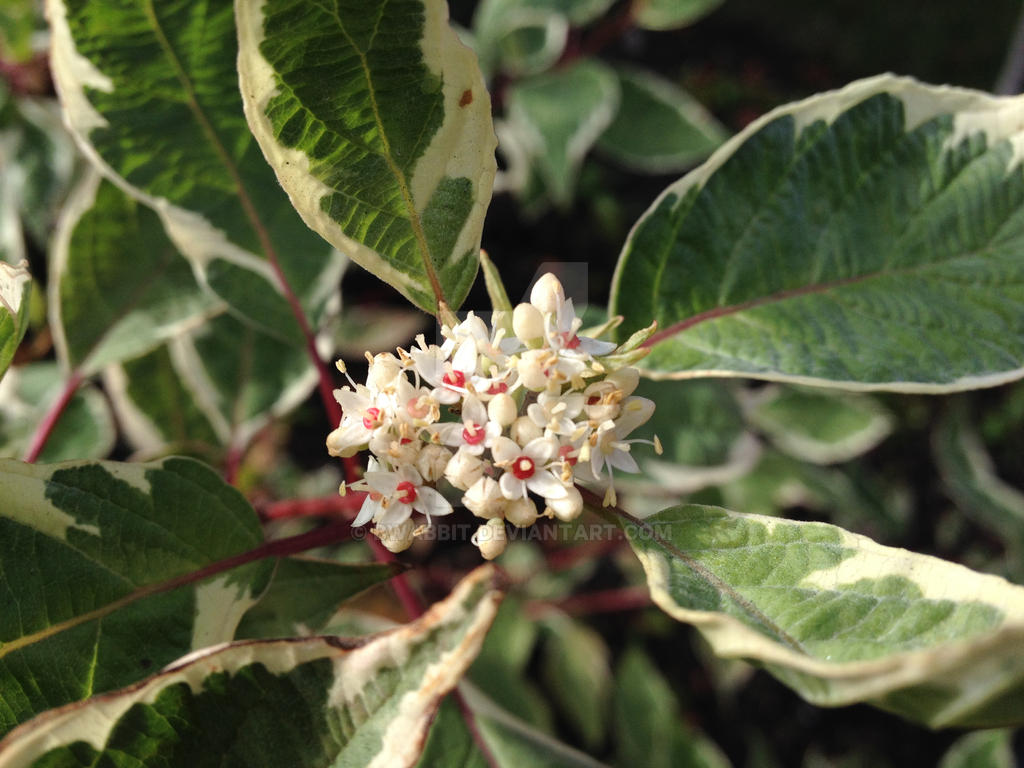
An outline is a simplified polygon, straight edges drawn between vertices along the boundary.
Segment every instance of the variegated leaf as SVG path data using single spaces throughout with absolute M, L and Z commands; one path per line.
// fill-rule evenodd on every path
M 595 60 L 582 60 L 565 68 L 519 82 L 509 89 L 507 126 L 516 149 L 512 152 L 523 155 L 520 161 L 536 171 L 552 201 L 564 207 L 571 202 L 579 167 L 584 157 L 611 122 L 619 105 L 618 83 L 613 71 Z
M 285 414 L 304 401 L 316 384 L 316 376 L 303 346 L 280 341 L 226 314 L 221 314 L 195 329 L 183 331 L 164 346 L 143 356 L 110 367 L 104 372 L 112 400 L 129 440 L 138 449 L 150 455 L 176 445 L 179 450 L 204 446 L 242 448 L 270 419 Z
M 0 457 L 19 458 L 25 454 L 36 431 L 64 388 L 64 379 L 56 362 L 49 361 L 24 364 L 11 369 L 0 383 Z M 76 459 L 99 459 L 107 457 L 115 446 L 116 431 L 109 405 L 98 389 L 88 384 L 79 386 L 56 424 L 38 457 L 38 461 L 46 463 Z
M 50 264 L 49 297 L 50 319 L 59 356 L 68 366 L 83 375 L 91 375 L 107 365 L 140 355 L 223 310 L 223 303 L 199 287 L 189 263 L 167 237 L 157 215 L 94 172 L 86 175 L 68 202 L 58 226 Z
M 440 699 L 455 685 L 477 651 L 501 599 L 492 568 L 486 566 L 468 575 L 450 596 L 413 623 L 367 638 L 349 641 L 334 637 L 242 642 L 188 656 L 161 673 L 133 687 L 41 716 L 0 741 L 0 768 L 63 764 L 72 759 L 118 764 L 147 765 L 346 766 L 398 768 L 415 765 Z
M 310 0 L 236 0 L 240 47 L 239 78 L 249 124 L 279 180 L 306 223 L 336 247 L 429 312 L 437 313 L 440 300 L 457 309 L 475 278 L 482 227 L 496 169 L 489 97 L 472 51 L 461 44 L 448 24 L 445 0 L 373 1 L 325 6 Z
M 865 395 L 792 387 L 770 386 L 744 393 L 744 404 L 748 419 L 757 428 L 769 436 L 781 450 L 801 460 L 823 465 L 847 461 L 872 449 L 892 432 L 892 417 L 877 401 Z
M 25 264 L 14 266 L 0 261 L 0 377 L 7 370 L 27 329 L 28 321 L 29 298 L 31 289 L 31 277 Z
M 699 102 L 675 84 L 651 72 L 635 68 L 617 67 L 616 72 L 620 87 L 621 99 L 615 118 L 598 140 L 598 149 L 629 168 L 648 173 L 666 174 L 687 169 L 705 158 L 724 141 L 727 135 L 724 129 Z
M 171 240 L 189 260 L 200 279 L 252 324 L 281 338 L 301 339 L 299 326 L 284 295 L 282 280 L 291 286 L 308 314 L 317 317 L 326 298 L 336 289 L 341 259 L 306 227 L 290 207 L 246 125 L 237 84 L 237 42 L 232 0 L 125 3 L 109 0 L 47 0 L 53 40 L 51 66 L 67 120 L 87 155 L 113 181 L 157 212 Z
M 647 341 L 652 353 L 643 363 L 654 377 L 744 376 L 854 389 L 943 392 L 995 385 L 1024 376 L 1024 169 L 1020 162 L 1024 97 L 998 98 L 968 90 L 924 85 L 910 79 L 881 76 L 780 108 L 758 120 L 719 149 L 705 164 L 668 188 L 636 225 L 622 254 L 615 277 L 610 313 L 625 315 L 621 338 L 657 319 L 659 331 Z
M 827 707 L 866 701 L 933 727 L 956 726 L 980 727 L 1024 723 L 1024 588 L 933 557 L 881 546 L 868 539 L 826 524 L 794 522 L 692 505 L 669 509 L 623 526 L 644 566 L 653 601 L 675 619 L 696 625 L 719 655 L 756 661 L 811 702 Z
M 262 544 L 259 520 L 244 498 L 207 467 L 191 460 L 177 458 L 151 464 L 94 462 L 35 465 L 0 459 L 0 678 L 0 734 L 41 712 L 134 682 L 191 650 L 230 640 L 238 622 L 270 578 L 270 563 L 252 563 L 199 580 L 189 576 L 200 569 Z

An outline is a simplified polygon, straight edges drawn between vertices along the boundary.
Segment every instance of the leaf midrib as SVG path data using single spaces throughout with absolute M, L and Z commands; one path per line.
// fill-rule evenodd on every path
M 264 255 L 272 265 L 279 280 L 285 281 L 279 269 L 276 250 L 258 214 L 238 169 L 198 100 L 191 80 L 180 61 L 164 30 L 153 4 L 154 0 L 145 0 L 145 12 L 151 24 L 158 43 L 172 67 L 186 97 L 186 103 L 228 174 L 234 186 L 245 216 L 257 237 Z
M 404 173 L 395 162 L 390 146 L 390 142 L 381 117 L 375 89 L 365 52 L 359 48 L 347 30 L 335 6 L 332 12 L 339 30 L 358 57 L 361 70 L 366 82 L 367 95 L 384 150 L 382 156 L 395 180 L 408 214 L 410 225 L 420 253 L 422 263 L 440 312 L 445 300 L 443 290 L 434 267 L 420 217 L 415 205 Z M 378 18 L 371 41 L 375 38 L 380 19 Z M 381 7 L 382 16 L 386 0 Z

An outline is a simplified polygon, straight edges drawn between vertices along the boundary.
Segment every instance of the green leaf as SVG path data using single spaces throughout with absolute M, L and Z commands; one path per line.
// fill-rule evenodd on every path
M 616 269 L 610 312 L 626 316 L 619 338 L 656 319 L 660 329 L 648 342 L 652 352 L 643 364 L 654 377 L 745 376 L 855 389 L 943 392 L 995 385 L 1024 375 L 1024 260 L 1020 256 L 1024 230 L 1024 168 L 1016 160 L 1024 101 L 958 89 L 933 87 L 886 75 L 786 106 L 759 119 L 715 153 L 708 162 L 668 188 L 635 226 Z
M 141 355 L 223 309 L 223 304 L 198 286 L 190 265 L 164 233 L 164 228 L 156 214 L 95 173 L 85 177 L 67 204 L 57 233 L 51 261 L 50 298 L 51 324 L 60 358 L 84 375 L 95 373 L 107 365 Z
M 451 595 L 414 623 L 365 639 L 350 641 L 334 637 L 244 642 L 195 654 L 137 686 L 38 717 L 0 743 L 1 768 L 41 765 L 107 764 L 217 766 L 226 764 L 252 766 L 414 766 L 440 700 L 456 683 L 475 654 L 501 599 L 492 570 L 486 567 L 469 574 Z
M 747 392 L 744 403 L 747 417 L 754 426 L 769 436 L 781 450 L 801 460 L 823 465 L 847 461 L 872 449 L 892 432 L 892 418 L 876 400 L 864 395 L 791 387 L 771 386 Z
M 619 103 L 618 84 L 613 70 L 593 60 L 583 60 L 550 73 L 521 81 L 509 88 L 507 125 L 520 144 L 525 162 L 535 167 L 549 196 L 556 204 L 564 207 L 571 202 L 579 169 L 585 155 L 612 121 Z
M 306 399 L 316 383 L 316 373 L 310 364 L 304 347 L 270 337 L 225 313 L 192 330 L 187 330 L 156 351 L 106 370 L 112 401 L 130 441 L 140 450 L 150 453 L 165 450 L 167 446 L 210 445 L 241 449 L 273 418 L 284 415 Z
M 553 732 L 553 720 L 550 705 L 534 684 L 528 679 L 527 666 L 535 649 L 539 628 L 536 622 L 524 612 L 521 602 L 509 596 L 504 602 L 468 676 L 478 688 L 498 706 L 515 713 L 526 722 L 544 732 Z
M 595 750 L 605 741 L 612 682 L 608 649 L 602 637 L 591 628 L 566 616 L 559 615 L 547 619 L 542 658 L 545 680 L 549 685 L 549 693 L 557 703 L 562 714 L 572 725 L 588 749 Z
M 64 388 L 65 381 L 56 362 L 38 362 L 14 367 L 0 383 L 0 456 L 14 458 L 21 457 L 29 447 L 33 434 Z M 113 449 L 116 441 L 116 430 L 107 401 L 97 389 L 89 385 L 80 385 L 57 422 L 37 460 L 45 463 L 77 459 L 97 459 L 106 457 Z
M 679 766 L 698 768 L 728 768 L 731 764 L 716 745 L 685 722 L 680 711 L 678 702 L 669 685 L 645 653 L 637 647 L 631 647 L 623 654 L 616 673 L 616 683 L 613 704 L 613 717 L 617 746 L 617 764 L 625 768 L 641 765 L 651 768 L 672 768 Z
M 598 147 L 606 154 L 632 170 L 662 174 L 682 170 L 705 158 L 726 139 L 725 129 L 690 95 L 674 84 L 650 72 L 632 68 L 620 67 L 616 69 L 621 95 L 621 100 L 615 118 L 598 140 Z
M 1024 638 L 1024 587 L 928 556 L 885 547 L 831 525 L 788 521 L 693 505 L 671 508 L 642 521 L 634 520 L 622 526 L 645 569 L 653 601 L 675 619 L 696 625 L 720 656 L 745 658 L 759 663 L 809 701 L 826 707 L 866 701 L 932 727 L 958 726 L 986 727 L 1024 722 L 1024 660 L 1019 651 Z
M 1016 768 L 1017 764 L 1013 754 L 1012 742 L 1013 730 L 999 729 L 967 734 L 958 739 L 942 758 L 938 768 Z
M 433 725 L 424 751 L 418 764 L 419 768 L 482 768 L 488 765 L 503 768 L 605 768 L 601 763 L 533 728 L 514 715 L 498 706 L 472 685 L 464 682 L 459 685 L 459 690 L 480 736 L 494 761 L 489 761 L 483 754 L 466 724 L 465 718 L 451 696 L 444 702 Z
M 1001 480 L 996 473 L 994 464 L 980 437 L 972 425 L 967 405 L 963 400 L 951 401 L 932 433 L 932 450 L 944 487 L 958 508 L 1006 542 L 1014 573 L 1024 574 L 1024 570 L 1019 564 L 1024 556 L 1024 493 Z
M 307 224 L 359 264 L 393 286 L 421 308 L 436 314 L 441 299 L 454 309 L 462 303 L 475 277 L 484 213 L 489 202 L 495 169 L 490 101 L 473 52 L 461 44 L 447 23 L 447 6 L 443 0 L 411 0 L 326 6 L 282 0 L 237 0 L 240 49 L 239 74 L 248 122 L 279 180 Z
M 313 634 L 321 632 L 341 603 L 370 587 L 388 579 L 404 569 L 397 564 L 343 564 L 327 560 L 292 557 L 279 560 L 270 586 L 256 605 L 246 613 L 236 633 L 236 638 L 260 638 L 289 637 Z
M 25 264 L 16 267 L 0 261 L 0 377 L 7 370 L 27 329 L 28 321 L 29 297 L 31 290 L 31 277 Z
M 299 326 L 283 294 L 282 279 L 286 280 L 314 320 L 337 283 L 341 258 L 307 228 L 291 208 L 246 125 L 236 77 L 237 40 L 232 2 L 221 0 L 198 4 L 182 0 L 124 4 L 115 0 L 47 0 L 53 40 L 51 65 L 67 120 L 87 155 L 107 176 L 157 212 L 172 242 L 190 262 L 199 279 L 249 321 L 270 334 L 301 341 Z
M 123 464 L 108 462 L 74 462 L 38 466 L 0 459 L 0 681 L 0 734 L 46 710 L 132 683 L 191 650 L 230 640 L 240 618 L 269 581 L 269 563 L 251 563 L 198 582 L 188 574 L 263 543 L 258 518 L 243 497 L 203 464 L 175 457 L 154 464 Z
M 679 28 L 691 24 L 718 7 L 724 0 L 637 0 L 637 10 L 634 17 L 636 24 L 641 27 L 654 30 L 665 30 Z

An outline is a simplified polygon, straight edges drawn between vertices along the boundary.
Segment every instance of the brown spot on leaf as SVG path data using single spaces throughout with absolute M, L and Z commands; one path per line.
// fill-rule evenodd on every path
M 459 107 L 464 107 L 472 103 L 473 99 L 473 95 L 471 89 L 466 89 L 462 94 L 459 103 Z

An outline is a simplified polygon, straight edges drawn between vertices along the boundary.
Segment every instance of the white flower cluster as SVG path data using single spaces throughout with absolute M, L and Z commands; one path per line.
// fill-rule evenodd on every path
M 638 372 L 627 363 L 643 354 L 578 335 L 581 324 L 555 275 L 547 274 L 535 284 L 529 303 L 520 304 L 511 312 L 496 312 L 492 329 L 472 313 L 455 327 L 442 327 L 443 345 L 428 345 L 421 334 L 414 349 L 366 356 L 370 362 L 366 385 L 357 384 L 334 391 L 344 413 L 341 423 L 326 439 L 330 454 L 348 457 L 367 447 L 372 453 L 364 478 L 340 490 L 363 490 L 368 495 L 353 525 L 374 524 L 373 531 L 391 551 L 403 551 L 424 528 L 412 519 L 414 510 L 430 518 L 451 513 L 452 505 L 435 487 L 442 479 L 463 493 L 461 503 L 484 520 L 473 540 L 487 560 L 500 555 L 506 544 L 505 521 L 521 528 L 533 524 L 539 515 L 533 496 L 543 500 L 543 515 L 569 521 L 580 514 L 584 503 L 574 481 L 599 482 L 607 471 L 609 485 L 604 504 L 615 504 L 612 471 L 638 472 L 630 443 L 647 442 L 661 452 L 657 441 L 626 439 L 652 416 L 654 402 L 631 395 L 638 383 Z

